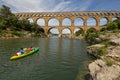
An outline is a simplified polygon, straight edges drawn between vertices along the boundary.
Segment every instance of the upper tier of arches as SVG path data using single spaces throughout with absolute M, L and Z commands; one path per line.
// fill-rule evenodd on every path
M 16 16 L 20 19 L 28 19 L 30 22 L 35 23 L 36 23 L 41 26 L 94 26 L 98 27 L 99 26 L 103 26 L 109 22 L 117 19 L 120 19 L 120 12 L 116 11 L 102 11 L 104 12 L 98 11 L 100 12 L 44 12 L 36 13 L 38 12 L 34 13 L 16 13 L 15 16 Z

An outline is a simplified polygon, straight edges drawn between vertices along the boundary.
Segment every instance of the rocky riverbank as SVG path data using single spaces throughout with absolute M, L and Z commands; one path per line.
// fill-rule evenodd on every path
M 104 34 L 102 34 L 97 38 L 94 40 L 98 43 L 93 45 L 92 45 L 87 48 L 87 52 L 92 55 L 98 58 L 93 62 L 88 65 L 89 71 L 90 74 L 93 80 L 120 80 L 120 32 L 115 32 L 115 33 L 111 31 L 112 32 L 107 32 Z
M 7 31 L 2 31 L 0 34 L 0 39 L 4 39 L 15 38 L 20 38 L 21 37 L 23 38 L 26 37 L 24 38 L 29 37 L 47 37 L 43 34 L 45 33 L 39 33 L 39 34 L 34 32 L 24 31 L 15 31 L 5 30 Z

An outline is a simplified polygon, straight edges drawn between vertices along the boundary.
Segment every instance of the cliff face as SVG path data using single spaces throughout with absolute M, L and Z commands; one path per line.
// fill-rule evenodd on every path
M 120 80 L 120 33 L 112 33 L 110 32 L 103 35 L 100 35 L 99 39 L 96 40 L 102 41 L 101 43 L 92 45 L 87 48 L 88 53 L 92 55 L 93 55 L 98 58 L 98 59 L 88 65 L 89 70 L 93 80 Z M 105 42 L 105 43 L 103 42 L 104 40 Z

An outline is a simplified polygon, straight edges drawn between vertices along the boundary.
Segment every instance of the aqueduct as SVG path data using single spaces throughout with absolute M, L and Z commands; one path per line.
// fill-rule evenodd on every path
M 44 21 L 44 25 L 41 26 L 40 24 L 40 26 L 44 29 L 46 35 L 48 35 L 48 31 L 53 28 L 54 28 L 58 29 L 59 33 L 59 36 L 63 35 L 62 34 L 62 30 L 66 28 L 70 30 L 71 32 L 71 36 L 75 35 L 74 34 L 75 27 L 76 28 L 78 28 L 83 30 L 86 31 L 91 28 L 94 28 L 96 30 L 101 30 L 99 29 L 106 27 L 103 25 L 99 25 L 101 24 L 101 20 L 102 18 L 106 19 L 107 23 L 109 23 L 114 18 L 120 19 L 120 11 L 96 11 L 94 12 L 27 12 L 19 13 L 15 13 L 15 17 L 16 16 L 20 19 L 29 19 L 31 18 L 35 24 L 36 22 L 37 24 L 38 19 L 42 19 Z M 59 21 L 57 22 L 60 24 L 52 26 L 48 25 L 48 24 L 51 19 L 55 19 Z M 77 19 L 81 19 L 82 20 L 82 24 L 84 25 L 75 25 L 75 20 Z M 64 18 L 65 19 L 71 20 L 70 21 L 71 24 L 69 25 L 63 25 Z M 93 25 L 88 25 L 88 20 L 92 18 L 93 20 L 94 18 L 95 24 Z

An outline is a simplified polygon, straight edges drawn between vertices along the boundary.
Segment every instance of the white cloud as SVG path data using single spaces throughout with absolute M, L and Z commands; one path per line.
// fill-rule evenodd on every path
M 80 3 L 81 7 L 80 5 L 80 11 L 84 11 L 88 10 L 89 6 L 92 4 L 93 0 L 87 0 L 85 1 Z
M 82 1 L 65 0 L 67 1 L 63 0 L 45 0 L 47 1 L 43 0 L 1 0 L 0 3 L 0 5 L 4 5 L 2 4 L 9 6 L 11 8 L 12 12 L 52 12 L 67 11 L 73 11 L 78 10 L 83 11 L 81 10 L 86 10 L 92 2 L 91 0 L 85 1 L 80 0 Z
M 55 6 L 55 8 L 51 11 L 65 11 L 70 8 L 67 7 L 72 3 L 70 1 L 64 2 L 64 1 Z
M 14 13 L 15 12 L 25 12 L 28 11 L 26 12 L 39 11 L 44 11 L 45 6 L 43 5 L 45 4 L 42 4 L 44 0 L 38 0 L 40 1 L 36 0 L 3 0 L 4 4 L 9 6 L 9 7 L 13 6 L 11 7 L 16 8 L 16 10 L 12 9 Z M 43 6 L 44 6 L 44 7 L 43 8 Z

